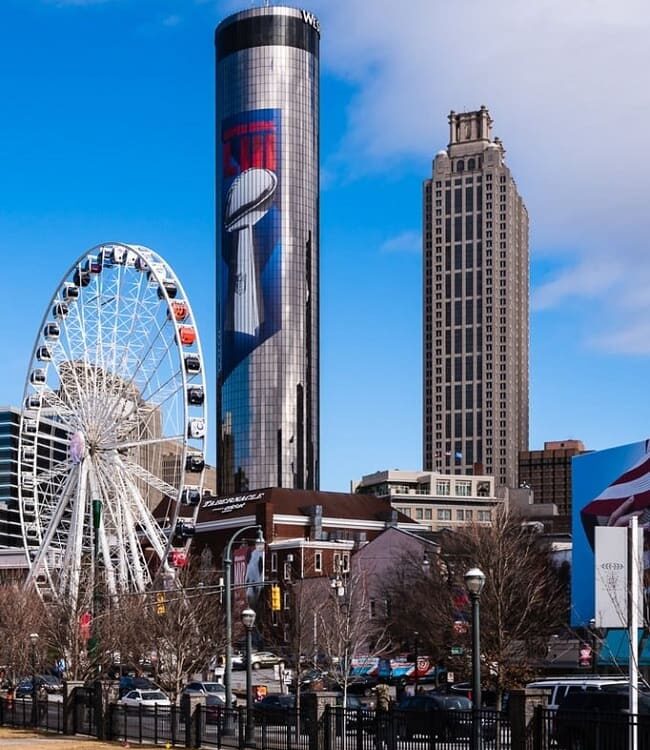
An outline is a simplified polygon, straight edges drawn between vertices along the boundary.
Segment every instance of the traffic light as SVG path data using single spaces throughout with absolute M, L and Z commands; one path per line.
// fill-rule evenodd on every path
M 281 594 L 280 587 L 274 584 L 271 588 L 271 607 L 272 611 L 279 611 L 281 608 Z
M 166 612 L 166 603 L 165 594 L 159 591 L 156 595 L 156 613 L 159 615 L 164 615 Z

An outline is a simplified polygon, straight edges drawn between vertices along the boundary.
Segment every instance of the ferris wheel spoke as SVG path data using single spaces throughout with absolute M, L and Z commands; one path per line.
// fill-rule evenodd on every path
M 153 350 L 155 343 L 162 332 L 163 327 L 159 326 L 156 335 L 150 343 L 149 347 L 142 357 L 141 355 L 139 361 L 133 370 L 130 379 L 124 383 L 123 391 L 128 392 L 128 388 L 135 388 L 135 380 L 140 371 L 146 372 L 144 366 L 151 351 Z M 113 408 L 107 411 L 103 416 L 103 420 L 105 423 L 115 418 L 116 404 Z M 144 399 L 144 393 L 151 378 L 151 375 L 141 388 L 137 388 Z
M 37 486 L 43 484 L 50 482 L 55 478 L 67 476 L 73 464 L 70 460 L 66 459 L 65 461 L 59 462 L 53 465 L 50 469 L 42 471 L 36 475 L 35 482 Z
M 176 500 L 178 493 L 178 488 L 170 484 L 158 477 L 136 462 L 123 458 L 122 462 L 126 469 L 130 471 L 135 477 L 147 483 L 152 488 L 158 491 L 163 495 Z
M 173 441 L 180 441 L 185 437 L 183 433 L 178 435 L 166 436 L 158 438 L 154 438 L 143 440 L 118 442 L 110 444 L 103 444 L 99 446 L 100 451 L 123 450 L 143 446 L 159 444 L 167 444 Z
M 127 296 L 123 309 L 125 317 L 119 321 L 118 331 L 124 327 L 125 342 L 119 346 L 123 349 L 120 361 L 115 363 L 114 372 L 122 379 L 122 391 L 127 390 L 132 385 L 128 369 L 131 356 L 135 363 L 141 361 L 143 343 L 148 340 L 150 315 L 148 311 L 148 283 L 144 275 L 139 275 L 135 291 L 131 297 Z
M 119 504 L 119 523 L 116 528 L 119 537 L 122 541 L 119 545 L 118 573 L 121 587 L 126 588 L 130 579 L 135 581 L 136 589 L 140 591 L 144 590 L 145 582 L 149 577 L 146 572 L 146 566 L 142 549 L 137 537 L 136 528 L 137 519 L 133 512 L 133 507 L 137 506 L 137 497 L 139 497 L 137 490 L 129 481 L 117 463 L 114 468 L 114 472 L 110 479 L 115 488 L 117 495 L 122 500 Z
M 128 489 L 132 502 L 132 506 L 127 508 L 130 513 L 132 518 L 137 520 L 138 524 L 142 527 L 149 542 L 152 546 L 159 560 L 164 561 L 167 545 L 167 540 L 161 529 L 154 524 L 152 520 L 151 514 L 138 490 L 137 486 L 125 475 L 125 483 Z
M 67 402 L 63 401 L 66 411 L 69 409 L 74 411 L 75 405 L 78 416 L 78 421 L 83 422 L 86 416 L 86 405 L 83 396 L 83 391 L 78 377 L 76 364 L 73 356 L 69 357 L 57 358 L 56 354 L 65 354 L 60 343 L 52 348 L 52 363 L 55 369 L 62 391 L 66 394 Z M 70 375 L 64 372 L 64 368 L 68 370 L 72 377 L 73 382 L 70 384 Z M 73 391 L 73 387 L 76 387 L 76 395 Z
M 179 373 L 174 373 L 154 391 L 147 395 L 145 398 L 146 402 L 154 403 L 159 407 L 163 405 L 175 396 L 182 392 L 183 386 L 182 378 L 180 379 L 180 383 L 176 383 L 179 377 Z M 166 396 L 158 401 L 153 401 L 154 397 L 163 392 L 169 385 L 177 385 Z
M 145 588 L 145 578 L 144 567 L 141 562 L 142 556 L 142 551 L 136 535 L 134 519 L 131 510 L 128 506 L 124 506 L 124 518 L 127 542 L 129 547 L 130 553 L 129 565 L 131 573 L 135 579 L 136 589 L 143 592 Z

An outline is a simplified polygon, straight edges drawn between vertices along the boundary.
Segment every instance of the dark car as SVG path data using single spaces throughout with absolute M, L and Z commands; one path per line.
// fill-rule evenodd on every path
M 443 739 L 468 738 L 472 736 L 472 702 L 462 695 L 443 695 L 430 692 L 402 698 L 396 710 L 395 718 L 398 737 L 412 738 L 418 735 Z M 481 732 L 484 737 L 494 736 L 494 718 L 482 712 L 481 717 Z
M 225 709 L 225 699 L 219 695 L 210 693 L 205 696 L 204 701 L 206 722 L 214 724 L 219 723 L 222 721 L 226 714 Z
M 42 686 L 48 694 L 54 694 L 61 693 L 63 689 L 63 685 L 59 678 L 52 675 L 37 675 L 34 680 L 37 692 Z M 15 698 L 32 696 L 33 678 L 27 677 L 20 680 L 15 691 Z
M 342 732 L 343 724 L 345 721 L 346 731 L 356 731 L 360 728 L 368 732 L 374 732 L 376 727 L 375 712 L 371 710 L 366 699 L 358 695 L 352 694 L 347 694 L 345 702 L 345 710 L 343 710 L 343 693 L 337 697 L 336 709 L 336 731 L 339 736 Z
M 124 676 L 119 679 L 119 698 L 121 698 L 129 692 L 136 689 L 141 690 L 159 690 L 159 687 L 152 681 L 148 678 L 144 677 Z
M 555 739 L 560 750 L 580 750 L 599 747 L 614 750 L 627 748 L 629 727 L 628 716 L 629 697 L 627 688 L 615 686 L 611 689 L 593 690 L 581 690 L 568 695 L 559 706 L 555 716 Z M 650 750 L 650 693 L 640 691 L 638 701 L 638 734 L 639 750 Z
M 254 704 L 254 709 L 257 722 L 264 725 L 288 725 L 295 724 L 296 716 L 296 698 L 294 694 L 269 694 L 260 701 Z

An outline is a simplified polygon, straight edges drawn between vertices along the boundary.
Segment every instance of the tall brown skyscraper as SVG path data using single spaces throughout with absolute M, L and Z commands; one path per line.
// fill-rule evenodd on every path
M 528 448 L 529 398 L 529 256 L 527 211 L 505 160 L 505 150 L 499 139 L 491 136 L 492 121 L 486 107 L 477 111 L 449 114 L 450 138 L 448 147 L 434 158 L 432 178 L 424 183 L 423 268 L 424 395 L 423 458 L 424 470 L 449 470 L 456 473 L 471 473 L 477 463 L 481 465 L 480 471 L 494 475 L 498 484 L 517 486 L 519 452 Z

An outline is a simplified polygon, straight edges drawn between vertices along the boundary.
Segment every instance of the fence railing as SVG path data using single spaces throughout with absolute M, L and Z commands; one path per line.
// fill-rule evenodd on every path
M 508 717 L 494 711 L 449 710 L 445 711 L 378 711 L 327 706 L 318 718 L 311 712 L 253 710 L 249 717 L 245 708 L 231 709 L 203 705 L 160 707 L 130 707 L 114 703 L 103 709 L 95 691 L 78 687 L 65 702 L 58 697 L 33 704 L 31 698 L 0 698 L 0 725 L 59 733 L 66 732 L 140 744 L 164 746 L 240 750 L 253 743 L 258 750 L 469 750 L 476 731 L 482 750 L 627 750 L 630 746 L 630 730 L 637 733 L 639 750 L 650 750 L 650 716 L 615 713 L 552 711 L 538 707 L 523 739 L 515 744 Z
M 31 727 L 50 732 L 63 733 L 63 700 L 37 700 L 35 706 L 31 697 L 12 698 L 0 697 L 0 725 L 22 728 Z
M 633 715 L 626 712 L 608 712 L 596 710 L 582 711 L 551 711 L 538 706 L 528 731 L 526 750 L 627 750 L 632 746 L 631 733 L 636 734 L 638 750 L 650 750 L 650 715 L 642 714 Z

